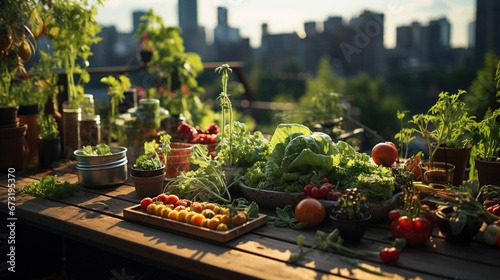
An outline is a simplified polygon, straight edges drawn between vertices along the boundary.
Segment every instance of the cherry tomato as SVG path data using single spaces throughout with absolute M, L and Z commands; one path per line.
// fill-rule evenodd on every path
M 165 205 L 166 204 L 173 204 L 175 205 L 179 199 L 177 195 L 176 195 L 170 194 L 172 195 L 168 195 L 167 198 Z
M 316 198 L 314 199 L 319 199 L 321 196 L 319 192 L 319 188 L 315 187 L 314 186 L 311 190 L 311 197 Z
M 148 206 L 153 203 L 153 200 L 149 197 L 145 197 L 147 198 L 143 198 L 140 203 L 142 209 L 146 211 Z
M 399 218 L 401 215 L 399 210 L 397 209 L 393 209 L 395 210 L 391 210 L 388 214 L 388 218 L 392 221 L 399 219 Z
M 294 213 L 298 222 L 307 222 L 306 227 L 314 227 L 322 223 L 325 217 L 326 213 L 325 207 L 319 200 L 312 198 L 303 199 L 296 205 Z
M 186 200 L 179 200 L 174 204 L 175 206 L 176 209 L 179 206 L 188 207 L 188 204 Z
M 326 197 L 333 187 L 333 185 L 329 183 L 324 183 L 319 189 L 320 196 L 322 197 Z
M 328 192 L 327 199 L 327 200 L 336 201 L 342 196 L 342 192 L 340 191 L 333 191 L 329 193 Z
M 311 183 L 306 184 L 303 189 L 304 196 L 305 195 L 309 196 L 311 195 L 311 191 L 315 186 L 315 184 L 311 182 Z
M 378 143 L 373 147 L 371 155 L 373 160 L 377 165 L 381 165 L 389 167 L 395 162 L 398 156 L 398 152 L 396 148 L 389 144 L 383 143 Z
M 322 183 L 320 184 L 329 183 L 329 179 L 325 176 L 321 176 L 319 179 L 319 182 Z
M 156 197 L 158 201 L 164 202 L 162 203 L 164 204 L 168 204 L 166 203 L 167 201 L 167 195 L 163 194 L 161 194 Z
M 409 231 L 413 229 L 414 225 L 413 226 L 413 222 L 409 217 L 405 216 L 403 216 L 398 219 L 398 225 L 405 230 Z
M 385 262 L 394 262 L 398 260 L 399 258 L 399 251 L 394 247 L 389 247 L 382 249 L 379 253 L 379 255 L 382 261 Z

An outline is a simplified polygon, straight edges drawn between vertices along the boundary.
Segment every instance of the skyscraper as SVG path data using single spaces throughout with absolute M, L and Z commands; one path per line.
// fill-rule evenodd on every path
M 204 27 L 198 26 L 197 15 L 197 0 L 178 0 L 178 12 L 179 26 L 182 32 L 181 35 L 184 41 L 185 50 L 189 52 L 195 52 L 199 54 L 203 60 L 205 59 L 207 54 L 206 51 L 206 39 Z
M 483 55 L 492 49 L 497 55 L 500 55 L 500 1 L 496 0 L 477 0 L 476 18 L 475 35 L 475 48 L 476 58 L 482 60 Z

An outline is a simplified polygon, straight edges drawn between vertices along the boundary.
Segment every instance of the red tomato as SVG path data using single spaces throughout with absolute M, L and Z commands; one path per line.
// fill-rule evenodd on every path
M 399 256 L 399 251 L 394 247 L 389 247 L 382 249 L 379 253 L 379 255 L 382 261 L 385 262 L 393 262 L 398 260 Z
M 166 204 L 173 204 L 175 205 L 179 199 L 178 196 L 171 194 L 172 195 L 168 195 L 167 198 L 165 205 Z
M 319 199 L 321 196 L 319 192 L 319 188 L 315 187 L 314 186 L 311 190 L 311 196 L 316 199 Z
M 314 227 L 322 223 L 325 217 L 326 213 L 325 207 L 319 200 L 312 198 L 305 198 L 298 203 L 295 208 L 295 215 L 298 222 L 307 222 L 306 227 Z
M 399 218 L 401 215 L 399 210 L 397 209 L 393 209 L 395 210 L 391 210 L 388 214 L 388 218 L 392 221 L 399 219 Z
M 322 183 L 320 184 L 329 183 L 329 179 L 325 176 L 321 176 L 319 179 L 319 182 Z
M 187 206 L 188 208 L 188 204 L 186 200 L 178 200 L 175 204 L 175 208 L 179 207 L 177 206 L 182 206 L 186 208 Z
M 342 196 L 342 192 L 340 191 L 335 191 L 328 193 L 327 198 L 327 200 L 336 201 Z
M 320 196 L 322 197 L 326 197 L 333 187 L 333 185 L 329 183 L 324 183 L 319 189 Z
M 394 220 L 391 225 L 391 229 L 392 233 L 395 238 L 405 238 L 408 246 L 413 247 L 422 245 L 431 237 L 432 233 L 432 224 L 427 217 L 418 217 L 411 220 L 406 216 L 401 216 L 398 220 Z
M 389 144 L 383 143 L 379 143 L 373 147 L 371 155 L 373 160 L 377 165 L 381 165 L 389 167 L 395 162 L 398 156 L 398 152 L 396 148 Z
M 163 202 L 163 204 L 168 204 L 166 203 L 167 201 L 167 195 L 163 194 L 161 194 L 157 196 L 157 200 Z
M 315 184 L 311 182 L 304 186 L 303 191 L 304 195 L 310 196 L 311 195 L 311 191 L 315 186 Z
M 149 197 L 145 197 L 147 198 L 143 198 L 140 203 L 142 209 L 146 211 L 148 206 L 153 203 L 153 200 Z
M 397 149 L 396 145 L 392 142 L 386 141 L 385 143 L 390 145 Z

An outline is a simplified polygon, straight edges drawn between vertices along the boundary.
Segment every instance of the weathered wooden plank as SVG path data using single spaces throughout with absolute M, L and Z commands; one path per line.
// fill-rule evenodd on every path
M 207 277 L 222 279 L 253 279 L 257 278 L 274 279 L 290 278 L 295 279 L 311 279 L 315 278 L 328 279 L 344 279 L 339 277 L 315 271 L 315 270 L 292 265 L 264 257 L 217 245 L 199 240 L 193 239 L 126 221 L 80 208 L 45 199 L 37 199 L 23 195 L 18 195 L 16 214 L 18 218 L 25 219 L 61 233 L 67 234 L 131 253 L 147 259 L 153 259 L 169 266 L 176 267 L 186 270 L 196 270 L 196 272 Z M 6 202 L 5 189 L 0 189 L 2 193 L 0 197 L 2 212 Z

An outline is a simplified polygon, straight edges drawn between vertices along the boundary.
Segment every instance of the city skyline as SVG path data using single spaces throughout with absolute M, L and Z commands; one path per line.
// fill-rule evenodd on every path
M 468 47 L 468 24 L 475 19 L 475 0 L 461 0 L 457 1 L 445 0 L 427 0 L 416 3 L 402 0 L 391 0 L 357 1 L 353 3 L 347 3 L 340 1 L 314 0 L 308 1 L 307 9 L 303 7 L 304 1 L 295 0 L 286 2 L 283 6 L 283 1 L 273 0 L 265 2 L 261 0 L 246 1 L 242 0 L 203 0 L 198 2 L 198 25 L 205 28 L 208 43 L 213 43 L 213 31 L 217 23 L 217 7 L 224 6 L 228 8 L 228 20 L 231 27 L 239 28 L 241 36 L 249 38 L 252 47 L 260 47 L 261 31 L 261 24 L 267 23 L 271 34 L 296 32 L 300 37 L 304 36 L 304 22 L 315 21 L 321 32 L 322 24 L 329 16 L 341 16 L 345 22 L 367 10 L 385 13 L 384 44 L 386 48 L 394 48 L 396 44 L 396 27 L 403 25 L 410 25 L 414 20 L 426 25 L 429 21 L 445 17 L 451 22 L 451 47 Z M 104 7 L 98 7 L 97 22 L 104 26 L 114 25 L 119 32 L 132 32 L 132 11 L 146 11 L 151 8 L 162 17 L 167 25 L 178 25 L 177 0 L 143 0 L 139 2 L 128 0 L 111 0 L 104 2 Z

